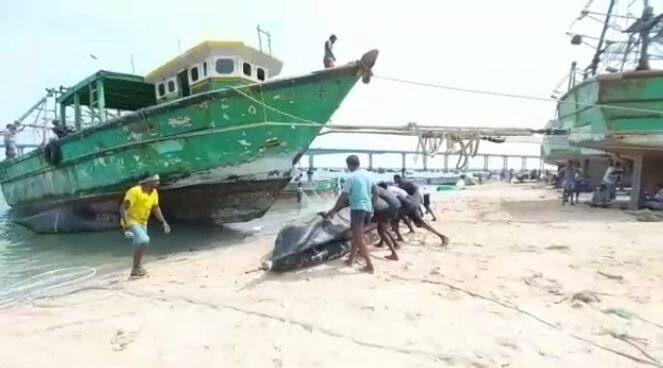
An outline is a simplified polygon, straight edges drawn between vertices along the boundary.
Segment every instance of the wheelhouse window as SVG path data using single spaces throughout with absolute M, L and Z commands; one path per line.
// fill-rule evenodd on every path
M 190 73 L 191 81 L 194 82 L 198 81 L 199 79 L 199 75 L 198 66 L 194 66 L 196 67 L 191 68 Z
M 251 76 L 252 74 L 252 68 L 250 64 L 245 62 L 243 64 L 243 74 L 247 76 Z
M 221 58 L 216 60 L 215 68 L 217 73 L 222 74 L 232 74 L 234 71 L 234 61 L 231 59 L 225 58 Z
M 257 79 L 261 81 L 264 81 L 265 79 L 265 72 L 263 68 L 258 67 L 257 70 Z
M 171 93 L 175 91 L 175 83 L 172 79 L 168 81 L 168 92 Z
M 207 68 L 208 70 L 207 62 L 204 62 L 202 65 L 203 72 L 203 76 L 206 77 L 208 73 L 208 72 Z
M 159 83 L 158 88 L 158 97 L 160 97 L 164 95 L 166 91 L 165 90 L 165 85 L 162 81 L 162 83 Z

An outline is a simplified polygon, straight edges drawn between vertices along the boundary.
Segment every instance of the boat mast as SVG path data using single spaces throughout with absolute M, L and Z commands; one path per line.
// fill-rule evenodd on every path
M 656 22 L 651 22 L 653 17 L 653 8 L 649 6 L 649 0 L 644 0 L 644 5 L 643 14 L 641 20 L 643 25 L 640 31 L 641 43 L 641 53 L 638 65 L 636 68 L 637 71 L 650 69 L 649 60 L 648 50 L 649 42 L 649 34 L 650 30 Z M 653 24 L 649 24 L 650 22 Z
M 611 16 L 612 11 L 617 0 L 611 0 L 609 6 L 603 26 L 603 28 L 600 36 L 598 45 L 594 56 L 592 62 L 588 68 L 592 76 L 596 75 L 597 68 L 600 62 L 600 57 L 604 50 L 602 50 L 603 45 L 606 33 L 609 26 L 609 23 Z

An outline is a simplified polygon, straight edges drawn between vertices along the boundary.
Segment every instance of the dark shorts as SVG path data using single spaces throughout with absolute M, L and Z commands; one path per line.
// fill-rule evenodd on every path
M 398 212 L 396 219 L 399 221 L 407 217 L 411 219 L 417 226 L 421 226 L 422 220 L 419 209 L 413 201 L 408 200 L 403 202 L 401 207 Z
M 429 207 L 430 205 L 430 194 L 425 194 L 423 197 L 423 203 L 425 207 Z
M 375 219 L 379 222 L 389 222 L 396 218 L 398 214 L 399 210 L 399 208 L 395 207 L 385 207 L 383 208 L 376 208 L 375 211 Z
M 361 225 L 365 225 L 369 223 L 371 218 L 371 212 L 366 211 L 362 210 L 351 210 L 351 229 L 355 229 L 357 226 Z

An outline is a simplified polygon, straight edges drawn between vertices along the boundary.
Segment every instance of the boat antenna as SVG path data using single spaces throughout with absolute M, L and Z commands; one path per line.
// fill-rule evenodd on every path
M 596 73 L 600 60 L 601 54 L 606 50 L 602 50 L 605 37 L 609 24 L 611 16 L 616 0 L 611 0 L 609 6 L 603 26 L 603 27 L 594 56 L 590 65 L 588 69 L 592 76 L 596 75 Z
M 136 74 L 135 70 L 134 55 L 132 54 L 130 54 L 130 59 L 132 71 L 132 74 Z
M 257 29 L 258 36 L 259 46 L 260 51 L 263 52 L 262 43 L 262 36 L 265 35 L 267 40 L 267 46 L 270 57 L 272 55 L 271 40 L 271 33 L 263 29 L 262 29 L 259 24 L 256 29 Z

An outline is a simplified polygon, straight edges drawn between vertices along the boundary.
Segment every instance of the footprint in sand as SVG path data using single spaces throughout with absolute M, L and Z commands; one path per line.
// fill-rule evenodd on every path
M 115 334 L 111 340 L 111 345 L 114 351 L 121 351 L 125 349 L 128 345 L 134 341 L 139 334 L 139 331 L 125 331 L 121 329 L 118 329 Z

